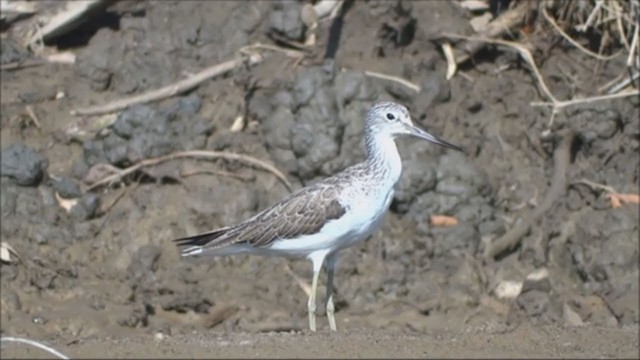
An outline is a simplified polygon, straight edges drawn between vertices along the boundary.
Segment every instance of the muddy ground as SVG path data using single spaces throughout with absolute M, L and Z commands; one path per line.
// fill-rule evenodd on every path
M 470 33 L 469 14 L 448 2 L 354 2 L 343 11 L 337 50 L 326 46 L 334 25 L 329 21 L 319 24 L 317 43 L 300 63 L 280 53 L 269 53 L 265 61 L 204 83 L 191 92 L 159 102 L 134 106 L 118 113 L 114 124 L 97 132 L 89 125 L 105 117 L 72 117 L 69 111 L 156 89 L 234 56 L 239 48 L 256 42 L 271 43 L 270 32 L 303 42 L 304 31 L 298 2 L 120 2 L 110 7 L 106 14 L 58 42 L 58 48 L 76 53 L 75 65 L 45 65 L 2 72 L 1 121 L 2 160 L 1 195 L 1 236 L 24 260 L 1 265 L 1 329 L 3 336 L 20 336 L 47 342 L 71 356 L 256 357 L 498 357 L 632 357 L 638 355 L 639 293 L 639 207 L 630 203 L 614 209 L 604 192 L 579 182 L 584 179 L 609 186 L 621 193 L 639 192 L 640 99 L 627 98 L 568 108 L 557 115 L 549 132 L 549 109 L 531 106 L 530 101 L 545 100 L 525 64 L 509 51 L 488 49 L 450 81 L 444 80 L 446 62 L 433 38 L 440 32 Z M 365 109 L 382 98 L 409 105 L 415 122 L 465 150 L 463 155 L 410 139 L 399 141 L 405 169 L 384 227 L 368 241 L 342 254 L 336 276 L 338 334 L 330 334 L 320 306 L 319 334 L 307 331 L 306 295 L 286 267 L 308 282 L 312 273 L 308 261 L 244 256 L 214 259 L 181 259 L 171 239 L 241 221 L 289 192 L 273 173 L 233 161 L 174 160 L 137 173 L 112 186 L 86 190 L 97 163 L 121 167 L 177 151 L 199 149 L 242 153 L 273 163 L 297 189 L 363 159 L 361 138 Z M 527 39 L 547 46 L 539 68 L 558 99 L 585 96 L 626 70 L 623 57 L 603 62 L 586 56 L 548 33 Z M 567 132 L 575 135 L 566 176 L 568 185 L 516 246 L 488 261 L 483 256 L 486 246 L 529 216 L 542 202 L 555 174 L 553 155 Z M 2 37 L 2 64 L 29 57 L 8 31 Z M 397 75 L 422 86 L 418 94 L 396 83 L 365 76 L 364 70 Z M 37 357 L 37 350 L 3 345 L 3 357 Z M 430 215 L 453 215 L 460 223 L 451 227 L 432 227 Z M 240 114 L 247 120 L 240 132 L 232 126 Z M 38 126 L 26 115 L 27 104 L 36 112 Z M 511 283 L 518 290 L 510 297 L 501 290 Z

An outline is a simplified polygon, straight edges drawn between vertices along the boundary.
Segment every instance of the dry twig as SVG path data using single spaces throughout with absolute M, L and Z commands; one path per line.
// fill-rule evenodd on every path
M 300 288 L 304 291 L 307 296 L 310 296 L 311 292 L 311 286 L 295 273 L 290 267 L 288 263 L 285 263 L 284 267 L 285 271 L 289 273 L 294 279 Z
M 517 6 L 501 14 L 495 19 L 486 25 L 485 30 L 478 34 L 478 37 L 483 38 L 496 38 L 514 31 L 518 27 L 523 23 L 530 8 L 531 4 L 529 1 L 520 1 Z M 471 37 L 457 37 L 462 39 L 471 40 L 461 46 L 463 53 L 455 55 L 457 64 L 461 64 L 469 59 L 484 47 L 484 43 L 475 41 L 475 38 Z M 442 35 L 446 37 L 451 37 L 446 34 Z
M 28 41 L 29 46 L 39 43 L 43 43 L 68 32 L 74 29 L 81 24 L 81 18 L 105 9 L 110 5 L 111 1 L 107 0 L 83 0 L 79 1 L 68 1 L 63 11 L 50 18 L 43 27 L 38 30 Z M 44 21 L 45 14 L 43 15 L 41 21 Z
M 0 342 L 12 342 L 23 343 L 46 351 L 60 359 L 69 359 L 69 357 L 54 349 L 48 346 L 33 340 L 28 339 L 24 338 L 14 337 L 8 337 L 4 336 L 0 338 Z
M 618 193 L 615 189 L 610 186 L 597 183 L 591 181 L 586 179 L 581 179 L 572 183 L 573 184 L 583 184 L 588 186 L 593 189 L 603 190 L 604 191 L 610 193 Z
M 507 46 L 517 51 L 520 55 L 530 66 L 537 80 L 540 87 L 550 102 L 532 102 L 530 106 L 547 106 L 552 108 L 552 119 L 559 110 L 566 107 L 574 105 L 618 98 L 633 96 L 640 94 L 640 90 L 635 90 L 614 94 L 592 97 L 581 99 L 575 99 L 563 101 L 557 100 L 548 87 L 544 79 L 529 50 L 524 46 L 514 42 L 496 39 L 490 39 L 479 37 L 471 37 L 454 34 L 446 33 L 443 36 L 454 38 L 461 38 L 475 41 L 479 41 Z
M 105 214 L 111 210 L 118 202 L 129 190 L 129 188 L 122 188 L 121 190 L 109 204 L 101 206 L 101 207 L 97 213 L 101 216 Z
M 85 115 L 94 115 L 110 113 L 124 109 L 131 105 L 151 102 L 161 100 L 192 89 L 207 80 L 217 76 L 222 75 L 230 71 L 246 62 L 250 65 L 255 65 L 263 61 L 264 57 L 254 51 L 259 49 L 275 51 L 281 52 L 290 57 L 301 58 L 305 56 L 304 52 L 258 43 L 246 46 L 238 50 L 239 56 L 234 59 L 209 67 L 194 75 L 170 85 L 135 96 L 114 101 L 109 104 L 72 110 L 71 114 L 76 116 Z
M 76 116 L 83 115 L 95 115 L 109 113 L 124 109 L 131 105 L 151 102 L 167 98 L 184 92 L 194 88 L 201 83 L 216 76 L 224 74 L 242 64 L 247 60 L 251 66 L 263 61 L 263 57 L 259 54 L 254 53 L 248 56 L 248 59 L 242 56 L 236 57 L 236 59 L 231 60 L 209 67 L 202 71 L 190 77 L 159 89 L 135 96 L 118 100 L 108 104 L 86 108 L 72 110 L 71 114 Z
M 575 99 L 564 101 L 544 102 L 533 102 L 529 105 L 534 106 L 543 106 L 552 107 L 555 111 L 569 106 L 600 101 L 605 100 L 609 100 L 618 98 L 622 98 L 632 96 L 636 96 L 640 94 L 640 90 L 632 90 L 619 93 L 590 97 L 582 99 Z
M 542 90 L 545 94 L 553 103 L 557 103 L 558 101 L 552 94 L 543 78 L 539 69 L 536 64 L 530 51 L 523 45 L 513 42 L 504 40 L 482 37 L 466 36 L 449 33 L 444 33 L 443 36 L 451 38 L 463 39 L 480 42 L 490 43 L 509 47 L 517 51 L 522 58 L 530 65 Z M 456 62 L 461 63 L 460 58 Z
M 367 76 L 391 81 L 395 82 L 407 87 L 416 92 L 420 92 L 421 88 L 420 86 L 405 79 L 395 76 L 372 71 L 365 70 L 364 72 Z
M 288 49 L 282 47 L 260 43 L 256 43 L 251 45 L 246 46 L 239 49 L 238 52 L 244 54 L 249 55 L 253 54 L 253 50 L 268 50 L 283 53 L 288 57 L 295 58 L 301 58 L 307 55 L 304 51 Z
M 593 52 L 585 48 L 576 41 L 571 38 L 554 20 L 548 13 L 546 9 L 543 8 L 542 11 L 544 17 L 564 39 L 565 39 L 580 50 L 588 55 L 598 59 L 606 61 L 606 60 L 610 60 L 614 58 L 619 56 L 622 52 L 622 51 L 612 55 L 606 56 L 601 55 Z
M 187 177 L 196 175 L 205 174 L 220 176 L 230 177 L 246 182 L 251 181 L 255 177 L 242 175 L 226 171 L 218 170 L 197 170 L 195 171 L 188 171 L 190 172 L 183 171 L 179 172 L 181 177 Z
M 42 128 L 40 122 L 33 109 L 31 106 L 32 105 L 26 105 L 25 109 L 28 115 L 36 127 L 37 129 L 41 130 Z
M 114 174 L 105 177 L 93 183 L 87 190 L 93 189 L 103 185 L 109 184 L 119 179 L 135 172 L 144 167 L 156 165 L 162 162 L 182 158 L 188 158 L 223 159 L 239 161 L 261 168 L 273 174 L 284 183 L 287 190 L 291 191 L 291 185 L 284 174 L 272 165 L 266 162 L 247 155 L 233 153 L 212 151 L 195 150 L 191 151 L 186 151 L 178 152 L 156 158 L 146 159 L 139 162 L 124 169 L 119 170 Z
M 23 61 L 14 62 L 0 65 L 0 70 L 7 71 L 12 70 L 16 70 L 24 68 L 38 66 L 46 64 L 74 64 L 76 59 L 75 55 L 71 52 L 62 52 L 48 55 L 40 58 L 23 60 Z

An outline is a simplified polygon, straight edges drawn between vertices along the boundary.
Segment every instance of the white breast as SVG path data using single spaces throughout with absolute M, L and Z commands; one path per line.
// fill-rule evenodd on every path
M 311 252 L 324 249 L 337 250 L 352 246 L 364 240 L 376 230 L 381 224 L 387 211 L 393 195 L 392 187 L 382 196 L 367 196 L 363 193 L 348 198 L 343 205 L 348 206 L 348 210 L 341 218 L 329 221 L 317 234 L 307 235 L 292 239 L 277 241 L 269 247 L 269 251 L 284 252 L 294 255 L 304 256 Z

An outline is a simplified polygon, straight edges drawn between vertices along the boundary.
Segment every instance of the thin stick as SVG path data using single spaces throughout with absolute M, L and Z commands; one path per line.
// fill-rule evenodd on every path
M 627 79 L 612 87 L 608 92 L 608 94 L 614 94 L 624 88 L 632 82 L 636 80 L 640 77 L 640 72 L 636 72 L 633 76 L 628 77 Z
M 218 170 L 194 170 L 196 171 L 184 172 L 180 172 L 180 177 L 186 177 L 203 174 L 217 175 L 222 176 L 231 177 L 245 182 L 253 180 L 254 178 L 250 176 L 245 176 L 226 171 Z
M 502 236 L 488 244 L 483 253 L 485 260 L 491 260 L 505 251 L 514 249 L 535 222 L 550 209 L 554 202 L 564 194 L 567 183 L 566 175 L 570 160 L 570 149 L 575 135 L 571 132 L 566 132 L 554 152 L 554 172 L 551 184 L 540 206 L 536 207 L 531 213 L 524 217 L 522 221 Z
M 27 60 L 21 61 L 4 64 L 0 65 L 0 70 L 4 71 L 21 69 L 24 68 L 39 66 L 44 64 L 48 62 L 47 61 L 43 59 L 29 59 Z
M 199 158 L 216 159 L 221 158 L 229 160 L 235 160 L 259 167 L 270 172 L 283 182 L 287 190 L 291 191 L 291 185 L 283 173 L 272 165 L 266 162 L 247 155 L 223 152 L 198 150 L 186 151 L 178 152 L 156 158 L 142 160 L 138 163 L 121 170 L 117 173 L 106 177 L 89 186 L 87 191 L 103 185 L 108 184 L 132 173 L 146 166 L 152 166 L 167 161 L 182 158 L 192 157 Z
M 37 128 L 40 130 L 42 129 L 40 122 L 33 109 L 31 106 L 32 105 L 26 105 L 25 109 L 31 119 L 36 127 Z
M 610 186 L 597 183 L 591 181 L 586 179 L 581 179 L 572 183 L 573 184 L 583 184 L 588 186 L 592 188 L 593 189 L 597 189 L 602 190 L 608 193 L 614 194 L 618 193 L 617 192 L 614 188 Z
M 479 35 L 484 38 L 496 38 L 509 33 L 523 23 L 529 11 L 532 2 L 526 1 L 520 1 L 516 6 L 502 13 L 496 18 L 487 24 L 484 29 Z M 464 52 L 455 56 L 458 65 L 462 64 L 483 48 L 482 43 L 468 43 L 462 46 Z
M 381 79 L 393 81 L 411 89 L 416 92 L 420 92 L 421 88 L 420 86 L 405 79 L 395 76 L 385 74 L 377 72 L 365 70 L 364 73 L 368 76 Z
M 70 52 L 63 52 L 61 53 L 51 54 L 42 58 L 31 59 L 15 62 L 0 65 L 0 70 L 15 70 L 23 68 L 38 66 L 50 63 L 53 64 L 75 64 L 75 55 Z
M 110 211 L 116 204 L 126 193 L 129 189 L 130 188 L 122 188 L 120 192 L 111 202 L 111 203 L 103 207 L 99 212 L 100 215 L 103 215 Z
M 618 93 L 592 97 L 581 99 L 574 99 L 565 101 L 547 102 L 531 102 L 530 105 L 535 107 L 536 106 L 543 106 L 552 107 L 556 110 L 566 107 L 574 105 L 612 99 L 621 98 L 632 96 L 636 96 L 640 94 L 640 90 L 634 90 Z
M 443 43 L 441 46 L 447 62 L 447 66 L 446 77 L 447 80 L 451 79 L 455 73 L 457 68 L 457 64 L 456 62 L 454 53 L 451 44 L 447 42 L 448 43 Z
M 559 34 L 573 45 L 588 55 L 598 59 L 606 61 L 614 58 L 618 56 L 622 53 L 621 51 L 615 54 L 608 56 L 603 56 L 599 54 L 593 52 L 585 48 L 573 39 L 558 25 L 556 23 L 551 16 L 550 16 L 545 8 L 543 8 L 542 11 L 544 17 L 554 28 Z
M 593 10 L 592 11 L 584 24 L 575 26 L 576 30 L 580 31 L 585 32 L 594 20 L 598 12 L 602 6 L 603 4 L 603 0 L 597 0 Z
M 234 59 L 209 67 L 198 73 L 186 79 L 182 80 L 170 85 L 135 96 L 114 101 L 105 105 L 76 109 L 71 111 L 71 115 L 77 116 L 105 114 L 121 110 L 126 108 L 131 105 L 145 103 L 164 99 L 189 90 L 195 87 L 201 83 L 213 77 L 227 73 L 245 62 L 246 58 L 240 55 Z M 250 65 L 254 65 L 263 61 L 263 57 L 259 54 L 249 54 L 248 61 Z
M 294 50 L 272 45 L 260 43 L 256 43 L 251 45 L 246 46 L 239 49 L 238 52 L 246 54 L 251 54 L 251 50 L 258 49 L 269 50 L 284 53 L 287 57 L 298 58 L 306 56 L 305 51 Z
M 46 42 L 54 38 L 65 34 L 77 28 L 82 22 L 78 20 L 85 18 L 85 20 L 89 17 L 95 15 L 95 11 L 99 10 L 104 11 L 111 3 L 105 0 L 85 0 L 81 1 L 75 1 L 67 2 L 66 6 L 58 13 L 51 17 L 46 14 L 42 14 L 39 19 L 46 24 L 27 42 L 31 45 L 42 42 Z
M 4 336 L 0 338 L 0 342 L 14 342 L 27 344 L 48 352 L 53 355 L 61 359 L 68 359 L 70 358 L 56 350 L 48 346 L 30 339 L 13 337 L 4 337 Z
M 626 65 L 630 68 L 633 64 L 633 60 L 635 57 L 636 61 L 636 66 L 640 67 L 640 60 L 638 60 L 638 54 L 636 54 L 636 48 L 638 47 L 640 28 L 640 24 L 636 24 L 633 37 L 632 42 L 630 49 L 629 54 Z
M 506 46 L 516 50 L 524 60 L 528 62 L 532 69 L 537 79 L 540 86 L 545 94 L 553 103 L 557 103 L 558 101 L 553 95 L 547 86 L 529 50 L 522 45 L 514 42 L 497 39 L 493 39 L 482 37 L 465 36 L 451 33 L 443 33 L 442 35 L 446 37 L 453 38 L 497 44 Z M 460 63 L 460 59 L 458 59 L 458 63 Z
M 287 264 L 286 262 L 284 267 L 286 272 L 288 272 L 294 279 L 298 285 L 305 293 L 308 297 L 311 296 L 311 286 L 308 284 L 291 269 L 288 263 Z
M 614 8 L 614 10 L 616 14 L 616 22 L 621 39 L 623 44 L 626 48 L 628 50 L 630 49 L 630 45 L 629 45 L 622 20 L 622 14 L 623 10 L 619 7 L 619 4 L 615 1 L 611 2 Z
M 597 92 L 601 93 L 605 90 L 610 88 L 616 84 L 616 82 L 620 81 L 627 73 L 628 75 L 628 70 L 627 72 L 625 68 L 618 76 L 611 80 L 607 83 L 601 86 L 597 89 Z M 609 93 L 613 93 L 610 90 Z

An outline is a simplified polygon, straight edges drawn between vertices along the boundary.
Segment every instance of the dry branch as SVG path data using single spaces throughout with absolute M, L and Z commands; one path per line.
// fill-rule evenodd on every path
M 367 76 L 376 78 L 386 80 L 392 81 L 400 84 L 416 92 L 420 92 L 421 88 L 420 86 L 405 79 L 395 76 L 372 71 L 365 70 L 364 72 Z
M 632 96 L 636 96 L 640 95 L 640 90 L 632 90 L 619 93 L 590 97 L 582 99 L 574 99 L 565 101 L 545 102 L 532 102 L 530 106 L 545 106 L 552 107 L 555 111 L 569 106 L 587 103 L 591 103 L 599 101 L 608 100 L 627 97 Z
M 522 25 L 532 5 L 530 1 L 520 1 L 517 6 L 501 14 L 495 19 L 489 23 L 483 31 L 477 34 L 478 37 L 485 38 L 497 38 L 514 31 L 517 28 Z M 468 60 L 485 46 L 485 43 L 476 41 L 471 37 L 466 38 L 460 37 L 468 41 L 460 46 L 462 53 L 456 54 L 456 64 L 461 64 Z M 533 2 L 534 6 L 537 5 L 537 2 Z M 445 37 L 450 37 L 444 34 Z
M 455 34 L 446 33 L 442 36 L 453 38 L 460 38 L 490 43 L 507 46 L 517 51 L 520 55 L 530 66 L 534 74 L 541 89 L 550 101 L 548 102 L 532 102 L 530 106 L 547 106 L 552 108 L 554 114 L 559 110 L 565 107 L 579 104 L 612 99 L 632 96 L 640 94 L 640 90 L 635 90 L 614 94 L 592 97 L 581 99 L 574 99 L 563 101 L 557 100 L 550 90 L 545 81 L 529 50 L 523 45 L 510 41 L 495 39 L 490 39 L 479 37 L 472 37 Z
M 248 56 L 248 59 L 242 56 L 236 58 L 210 67 L 188 78 L 162 88 L 132 97 L 121 99 L 105 105 L 76 109 L 71 111 L 71 115 L 79 116 L 86 115 L 95 115 L 109 113 L 124 109 L 132 105 L 146 103 L 163 99 L 179 94 L 194 88 L 201 83 L 216 76 L 224 74 L 242 64 L 247 60 L 251 66 L 263 61 L 263 56 L 255 53 Z
M 569 42 L 580 50 L 588 55 L 603 61 L 609 60 L 614 58 L 620 55 L 622 51 L 612 55 L 606 56 L 601 55 L 593 52 L 585 48 L 576 41 L 571 38 L 554 20 L 543 7 L 542 12 L 544 17 L 561 36 Z
M 14 62 L 0 65 L 0 70 L 16 70 L 24 68 L 38 66 L 43 65 L 48 63 L 57 64 L 75 64 L 75 55 L 71 52 L 62 52 L 58 53 L 51 54 L 42 58 L 29 59 L 22 61 Z
M 513 250 L 518 244 L 534 223 L 538 221 L 541 216 L 550 210 L 555 201 L 563 195 L 567 186 L 567 171 L 570 161 L 570 152 L 574 137 L 574 132 L 568 131 L 562 137 L 559 144 L 554 151 L 554 172 L 551 184 L 541 204 L 526 216 L 523 216 L 523 220 L 502 236 L 488 244 L 484 250 L 483 257 L 487 260 L 491 260 L 497 256 L 507 251 Z
M 0 342 L 12 342 L 23 343 L 43 350 L 48 352 L 53 355 L 61 359 L 69 359 L 69 357 L 54 349 L 48 346 L 33 340 L 28 339 L 24 338 L 12 337 L 7 337 L 3 336 L 0 340 Z
M 41 41 L 46 42 L 54 38 L 67 33 L 75 28 L 83 22 L 87 20 L 87 17 L 99 11 L 106 9 L 112 2 L 111 0 L 80 0 L 78 1 L 68 1 L 65 9 L 48 20 L 45 25 L 41 28 L 29 39 L 28 43 L 32 45 Z
M 443 36 L 451 38 L 465 39 L 470 41 L 490 43 L 509 47 L 517 51 L 520 55 L 531 67 L 542 90 L 549 99 L 554 103 L 558 103 L 558 100 L 553 95 L 546 84 L 539 69 L 534 60 L 529 49 L 528 49 L 523 45 L 509 41 L 497 39 L 492 39 L 484 37 L 466 36 L 448 33 L 444 33 Z
M 266 162 L 247 155 L 233 153 L 212 151 L 192 150 L 194 151 L 186 151 L 178 152 L 156 158 L 146 159 L 124 169 L 118 171 L 114 174 L 107 176 L 92 184 L 87 190 L 90 190 L 113 182 L 135 172 L 144 167 L 156 165 L 162 162 L 183 158 L 188 158 L 223 159 L 239 161 L 261 168 L 273 174 L 284 183 L 287 190 L 291 191 L 291 185 L 284 174 L 274 166 Z

